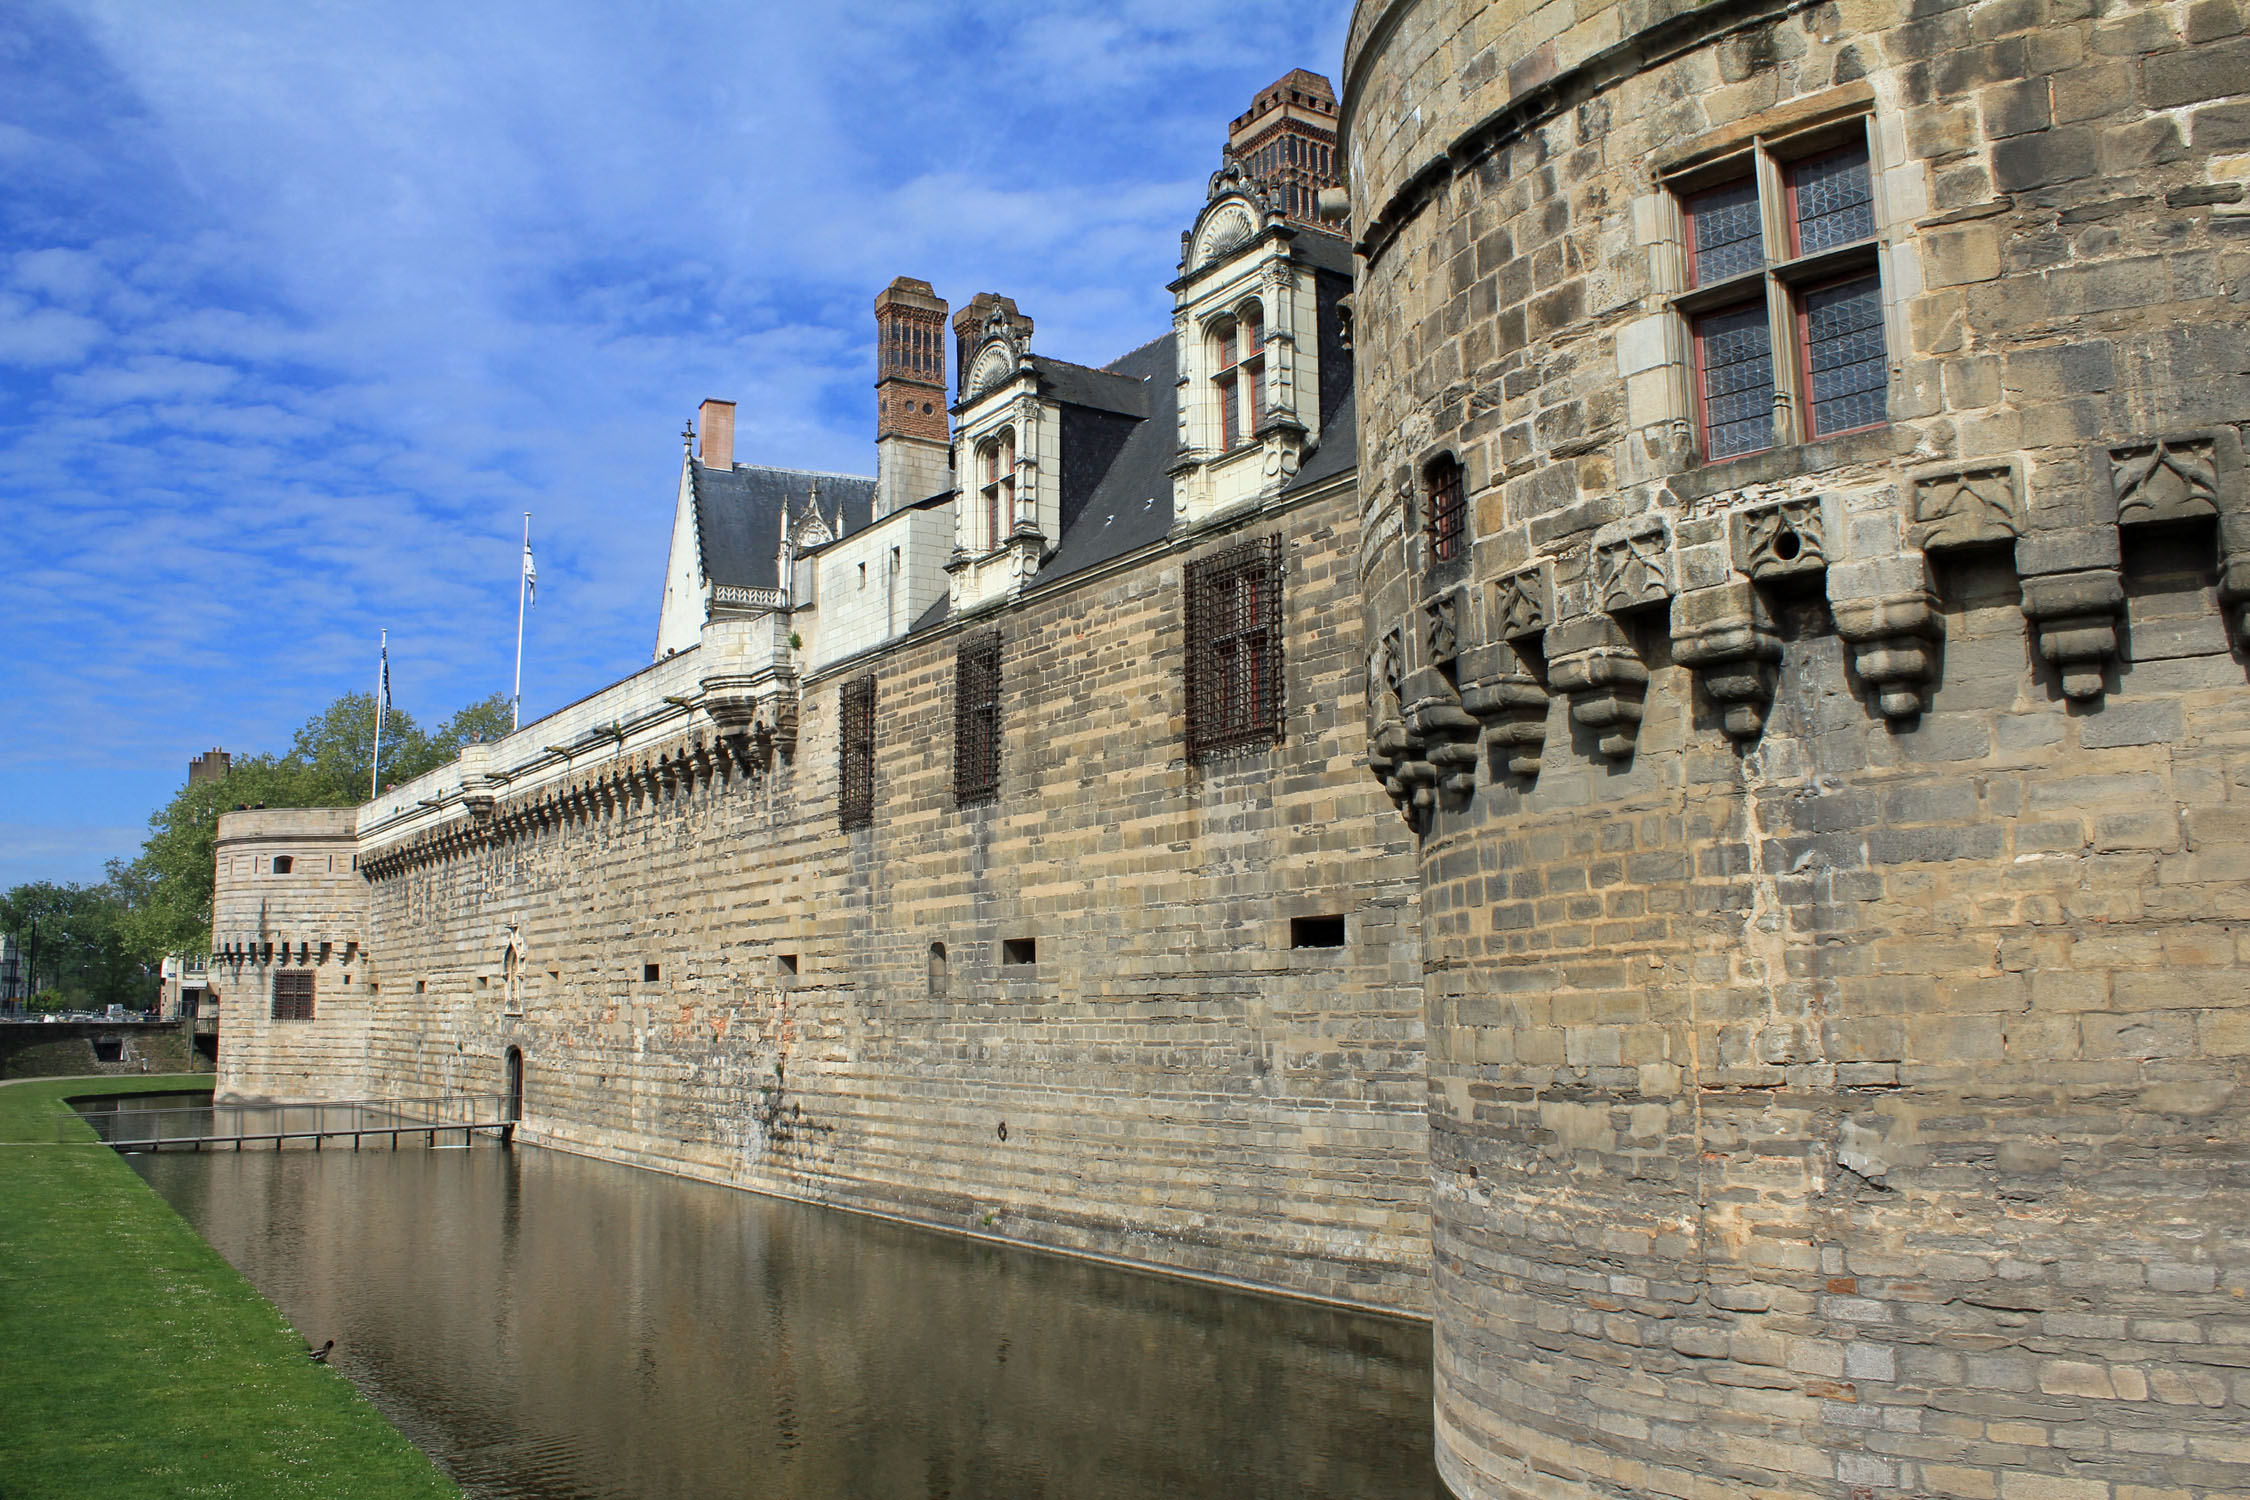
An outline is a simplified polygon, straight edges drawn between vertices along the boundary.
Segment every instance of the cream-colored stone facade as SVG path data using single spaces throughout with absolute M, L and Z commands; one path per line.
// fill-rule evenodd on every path
M 2241 630 L 2250 544 L 2240 440 L 2250 409 L 2250 219 L 2244 219 L 2250 47 L 2234 0 L 2094 6 L 2063 0 L 1664 7 L 1365 0 L 1354 17 L 1342 107 L 1351 161 L 1372 765 L 1422 838 L 1440 1468 L 1462 1497 L 1926 1495 L 2198 1500 L 2250 1491 L 2245 1296 L 2250 1294 L 2250 946 L 2250 700 Z M 1790 351 L 1836 277 L 1875 277 L 1873 410 L 1827 433 Z M 1775 341 L 1770 405 L 1714 427 L 1716 309 L 1736 305 Z M 1865 232 L 1801 253 L 1798 191 L 1816 164 L 1866 152 Z M 1467 545 L 1444 557 L 1430 521 L 1451 464 L 1465 477 Z M 1750 228 L 1748 258 L 1713 225 L 1730 182 Z
M 367 942 L 367 887 L 358 870 L 357 809 L 254 809 L 221 814 L 217 840 L 212 952 L 205 975 L 225 1014 L 220 1086 L 248 1096 L 359 1098 L 371 1089 L 366 1048 L 377 990 Z M 311 976 L 314 1012 L 310 1020 L 277 1022 L 271 1018 L 275 981 L 280 975 Z

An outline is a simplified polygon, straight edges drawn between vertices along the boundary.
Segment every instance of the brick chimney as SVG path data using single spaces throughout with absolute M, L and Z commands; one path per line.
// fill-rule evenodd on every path
M 700 440 L 700 460 L 706 468 L 731 470 L 734 465 L 735 402 L 707 398 L 700 406 L 697 426 Z
M 948 306 L 925 281 L 903 276 L 895 278 L 873 301 L 877 332 L 877 486 L 873 511 L 878 519 L 951 487 L 950 430 L 946 391 L 945 335 Z
M 1335 228 L 1321 218 L 1318 206 L 1320 190 L 1340 184 L 1336 101 L 1328 78 L 1297 68 L 1257 94 L 1250 109 L 1230 123 L 1226 154 L 1241 161 L 1248 173 L 1263 186 L 1290 220 L 1333 233 Z

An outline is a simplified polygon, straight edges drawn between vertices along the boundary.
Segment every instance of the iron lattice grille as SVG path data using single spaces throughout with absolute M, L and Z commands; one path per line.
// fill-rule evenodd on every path
M 1185 572 L 1187 643 L 1186 710 L 1188 755 L 1193 761 L 1234 748 L 1280 740 L 1284 725 L 1280 617 L 1283 566 L 1278 534 L 1243 543 L 1189 564 Z
M 307 971 L 288 971 L 275 974 L 273 980 L 271 1018 L 275 1020 L 311 1020 L 314 1016 L 315 975 Z
M 956 806 L 967 806 L 996 799 L 999 781 L 999 715 L 1000 635 L 990 631 L 964 642 L 957 652 L 955 710 L 954 785 Z
M 839 807 L 841 828 L 848 830 L 872 826 L 874 800 L 875 678 L 871 674 L 845 683 L 839 693 Z
M 1461 555 L 1465 538 L 1466 522 L 1465 486 L 1461 465 L 1448 455 L 1431 462 L 1425 473 L 1428 496 L 1427 533 L 1431 560 L 1448 561 Z

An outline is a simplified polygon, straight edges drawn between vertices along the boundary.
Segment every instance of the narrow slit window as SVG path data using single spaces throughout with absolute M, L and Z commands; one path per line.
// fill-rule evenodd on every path
M 870 827 L 874 816 L 875 678 L 869 675 L 845 683 L 839 694 L 839 816 L 841 828 L 848 830 Z
M 954 787 L 957 807 L 993 801 L 997 794 L 999 777 L 999 698 L 1000 638 L 997 632 L 988 632 L 962 644 L 956 653 Z
M 1462 555 L 1466 539 L 1466 511 L 1464 474 L 1460 463 L 1450 455 L 1442 455 L 1426 466 L 1424 478 L 1427 495 L 1426 512 L 1426 531 L 1431 561 L 1450 561 Z

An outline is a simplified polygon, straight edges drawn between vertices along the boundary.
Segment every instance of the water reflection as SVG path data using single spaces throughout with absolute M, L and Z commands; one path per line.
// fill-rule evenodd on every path
M 473 1495 L 496 1497 L 804 1497 L 1368 1497 L 1440 1496 L 1431 1461 L 1430 1347 L 1427 1329 L 997 1247 L 530 1148 L 138 1155 L 132 1163 L 314 1342 L 337 1338 L 336 1363 Z

